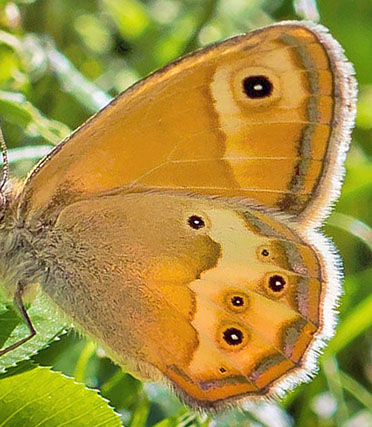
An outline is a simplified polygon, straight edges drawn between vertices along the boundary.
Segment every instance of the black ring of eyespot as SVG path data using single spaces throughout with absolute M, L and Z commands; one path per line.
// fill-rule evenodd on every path
M 231 302 L 233 306 L 237 307 L 241 307 L 245 305 L 245 303 L 244 298 L 238 295 L 231 297 Z
M 286 284 L 286 280 L 281 276 L 277 274 L 272 276 L 269 279 L 269 285 L 270 289 L 274 292 L 278 292 L 282 291 Z
M 233 346 L 241 344 L 243 341 L 244 336 L 242 331 L 234 327 L 230 327 L 232 328 L 227 328 L 223 333 L 223 338 L 227 344 L 228 344 Z
M 192 228 L 197 230 L 204 227 L 205 226 L 205 222 L 204 221 L 201 217 L 196 215 L 193 215 L 188 218 L 188 223 L 190 226 Z
M 242 83 L 244 93 L 251 99 L 255 99 L 264 98 L 270 96 L 273 90 L 273 85 L 267 77 L 263 75 L 256 75 L 250 76 L 245 78 Z
M 226 369 L 224 367 L 220 367 L 219 370 L 221 373 L 226 373 Z
M 269 251 L 267 249 L 263 249 L 261 252 L 261 255 L 265 257 L 269 256 Z

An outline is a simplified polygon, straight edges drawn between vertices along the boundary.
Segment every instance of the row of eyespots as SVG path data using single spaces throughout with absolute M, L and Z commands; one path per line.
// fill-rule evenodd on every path
M 270 293 L 278 294 L 284 291 L 289 280 L 283 274 L 279 273 L 274 273 L 266 279 L 265 283 Z M 243 301 L 245 301 L 246 296 L 238 296 L 227 297 L 231 299 L 231 306 L 233 309 L 233 311 L 245 311 L 247 304 Z M 202 217 L 197 215 L 193 215 L 188 218 L 188 224 L 192 229 L 198 230 L 205 227 L 205 222 Z M 268 248 L 264 247 L 260 249 L 260 255 L 265 258 L 270 256 L 271 254 Z M 230 304 L 227 305 L 230 306 Z
M 217 339 L 226 350 L 232 351 L 241 349 L 245 345 L 249 338 L 249 334 L 239 325 L 229 325 L 221 328 L 217 333 Z M 248 295 L 243 292 L 237 291 L 229 292 L 225 297 L 225 304 L 230 310 L 236 313 L 243 313 L 249 308 L 249 300 Z M 280 293 L 286 288 L 287 280 L 283 275 L 276 273 L 267 277 L 265 281 L 265 286 L 273 293 Z M 198 230 L 206 226 L 202 217 L 198 215 L 193 215 L 188 218 L 187 222 L 190 227 L 196 230 Z M 261 254 L 263 257 L 267 257 L 271 254 L 267 248 L 261 248 Z M 226 373 L 227 371 L 225 367 L 219 367 L 219 373 Z
M 241 325 L 234 324 L 223 326 L 217 333 L 218 337 L 217 338 L 222 348 L 229 351 L 239 351 L 245 346 L 249 339 L 249 333 L 244 330 Z M 238 290 L 239 291 L 229 293 L 225 296 L 224 301 L 227 308 L 236 313 L 244 313 L 249 307 L 249 299 L 247 294 Z M 281 274 L 272 274 L 265 279 L 264 284 L 270 294 L 280 294 L 286 288 L 287 280 Z M 219 373 L 225 375 L 229 372 L 226 367 L 220 365 Z
M 266 279 L 265 284 L 271 292 L 269 293 L 276 293 L 278 294 L 285 290 L 288 280 L 283 274 L 279 273 L 276 273 L 271 275 Z M 260 255 L 265 258 L 267 258 L 272 255 L 269 249 L 265 247 L 261 247 L 259 250 Z
M 239 291 L 237 292 L 231 292 L 226 295 L 225 300 L 226 306 L 232 311 L 236 313 L 240 313 L 244 312 L 248 309 L 249 303 L 249 297 L 244 293 Z M 279 274 L 273 274 L 268 277 L 265 281 L 265 285 L 269 288 L 271 292 L 276 293 L 281 293 L 285 289 L 287 282 L 286 278 Z M 240 344 L 243 340 L 243 332 L 235 328 L 227 328 L 223 333 L 223 338 L 227 344 L 234 346 Z
M 281 297 L 286 290 L 287 289 L 288 279 L 284 274 L 280 273 L 273 273 L 264 278 L 264 288 L 267 293 L 272 296 L 277 297 Z M 245 293 L 238 291 L 239 292 L 228 293 L 225 298 L 225 303 L 229 309 L 235 312 L 241 313 L 246 311 L 248 307 L 248 297 Z

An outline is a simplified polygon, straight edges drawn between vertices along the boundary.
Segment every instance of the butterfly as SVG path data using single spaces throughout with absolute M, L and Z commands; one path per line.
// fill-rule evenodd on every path
M 36 166 L 21 186 L 6 177 L 7 164 L 1 186 L 1 272 L 6 288 L 29 327 L 30 335 L 20 342 L 2 350 L 1 355 L 29 339 L 36 333 L 23 305 L 23 297 L 31 284 L 38 283 L 43 293 L 77 328 L 100 344 L 114 361 L 139 378 L 166 381 L 187 404 L 198 409 L 217 410 L 262 397 L 279 396 L 315 373 L 317 354 L 334 332 L 336 303 L 340 292 L 340 261 L 331 242 L 318 230 L 340 191 L 346 154 L 355 117 L 356 86 L 352 68 L 341 48 L 324 27 L 306 22 L 282 22 L 241 35 L 194 52 L 156 72 L 127 90 L 63 141 Z

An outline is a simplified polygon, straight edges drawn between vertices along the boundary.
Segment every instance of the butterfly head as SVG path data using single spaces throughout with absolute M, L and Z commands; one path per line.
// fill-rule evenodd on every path
M 20 192 L 22 188 L 22 182 L 9 178 L 9 167 L 8 152 L 1 128 L 0 129 L 0 147 L 2 155 L 3 164 L 2 171 L 2 175 L 0 178 L 0 230 L 5 229 L 9 229 L 13 227 L 15 217 L 16 207 L 17 196 Z

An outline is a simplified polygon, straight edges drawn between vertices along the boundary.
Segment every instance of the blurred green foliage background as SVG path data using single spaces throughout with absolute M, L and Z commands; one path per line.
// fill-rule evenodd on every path
M 354 63 L 360 90 L 357 125 L 347 163 L 347 174 L 341 197 L 324 230 L 335 241 L 344 260 L 345 278 L 344 284 L 345 292 L 340 305 L 340 322 L 336 335 L 320 360 L 320 372 L 313 381 L 297 388 L 281 402 L 261 404 L 213 417 L 193 414 L 164 388 L 157 384 L 143 384 L 113 365 L 95 345 L 70 332 L 36 354 L 38 350 L 57 335 L 63 326 L 40 300 L 30 310 L 40 338 L 14 355 L 0 361 L 0 370 L 9 367 L 26 356 L 27 352 L 35 353 L 32 364 L 23 361 L 0 376 L 0 425 L 9 426 L 28 425 L 90 425 L 171 426 L 209 425 L 214 426 L 372 426 L 372 118 L 372 0 L 366 0 L 182 0 L 0 0 L 0 120 L 9 147 L 13 174 L 22 177 L 43 154 L 117 94 L 142 77 L 172 60 L 200 46 L 283 19 L 313 19 L 326 25 L 343 46 L 349 59 Z M 22 323 L 5 299 L 0 305 L 0 345 L 27 333 Z M 37 368 L 38 364 L 62 373 L 99 390 L 120 417 L 115 416 L 105 402 L 94 394 L 78 398 L 80 392 L 73 382 L 44 368 Z M 111 415 L 94 415 L 99 401 Z M 21 388 L 25 383 L 38 398 L 33 399 Z M 59 385 L 52 392 L 50 375 Z M 12 405 L 6 399 L 12 389 Z M 53 406 L 58 401 L 62 406 L 58 410 Z M 35 414 L 38 410 L 41 417 L 36 421 Z M 71 418 L 74 411 L 82 415 Z

